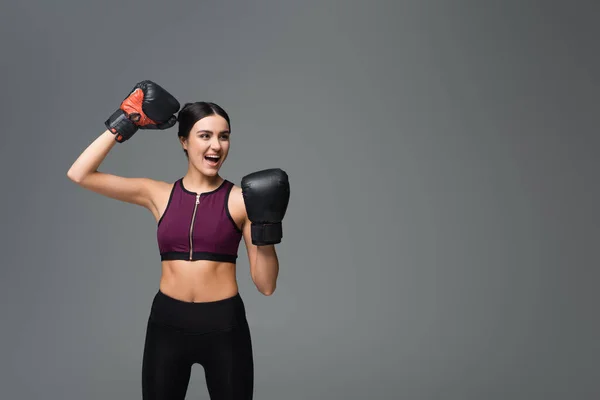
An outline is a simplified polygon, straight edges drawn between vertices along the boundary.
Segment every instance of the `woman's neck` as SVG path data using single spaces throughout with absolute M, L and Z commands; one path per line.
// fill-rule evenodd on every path
M 195 170 L 190 169 L 183 178 L 183 183 L 186 189 L 190 191 L 198 193 L 207 192 L 211 191 L 215 189 L 223 182 L 223 178 L 218 174 L 214 176 L 207 176 Z

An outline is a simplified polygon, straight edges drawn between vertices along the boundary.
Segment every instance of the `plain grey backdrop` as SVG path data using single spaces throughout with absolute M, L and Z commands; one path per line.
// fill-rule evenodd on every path
M 240 244 L 239 281 L 253 335 L 256 372 L 255 399 L 590 400 L 600 398 L 599 245 L 600 240 L 598 132 L 599 98 L 598 7 L 594 2 L 492 1 L 136 1 L 51 1 L 3 2 L 0 14 L 1 73 L 2 277 L 0 281 L 1 327 L 0 398 L 8 400 L 141 399 L 141 363 L 146 319 L 161 275 L 154 219 L 147 210 L 89 193 L 68 180 L 65 173 L 78 156 L 104 129 L 103 123 L 137 81 L 150 78 L 167 88 L 182 102 L 202 100 L 219 102 L 232 117 L 232 149 L 221 175 L 239 184 L 243 174 L 276 166 L 288 171 L 292 192 L 281 244 L 277 248 L 282 267 L 277 292 L 264 298 L 251 283 L 244 245 Z M 173 129 L 163 132 L 145 132 L 114 148 L 99 169 L 104 172 L 174 181 L 185 174 L 187 163 Z M 208 399 L 201 368 L 194 367 L 187 399 Z

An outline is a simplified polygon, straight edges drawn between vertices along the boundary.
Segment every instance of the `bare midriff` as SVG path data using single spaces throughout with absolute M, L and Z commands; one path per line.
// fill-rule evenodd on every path
M 169 260 L 171 261 L 162 261 L 162 273 L 160 281 L 160 291 L 168 296 L 182 301 L 191 302 L 206 302 L 220 300 L 235 296 L 238 292 L 238 287 L 236 279 L 236 265 L 232 263 L 201 260 L 195 261 Z

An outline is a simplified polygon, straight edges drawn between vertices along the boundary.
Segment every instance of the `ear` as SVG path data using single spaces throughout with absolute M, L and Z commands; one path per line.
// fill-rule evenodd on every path
M 183 149 L 187 150 L 187 139 L 182 137 L 179 137 L 179 140 L 183 148 Z

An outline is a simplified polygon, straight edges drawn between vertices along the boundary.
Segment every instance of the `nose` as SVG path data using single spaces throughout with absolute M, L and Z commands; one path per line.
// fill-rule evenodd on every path
M 221 148 L 221 144 L 218 138 L 215 134 L 215 137 L 212 138 L 211 143 L 211 149 L 213 149 L 215 151 L 219 151 Z

